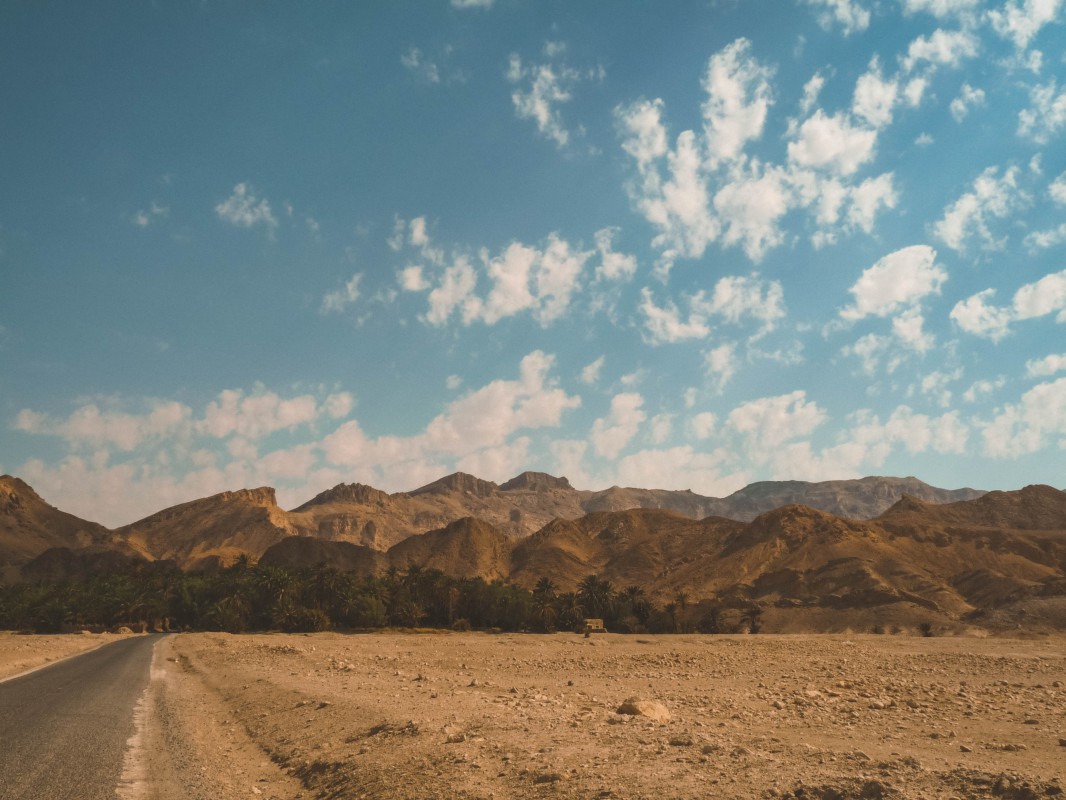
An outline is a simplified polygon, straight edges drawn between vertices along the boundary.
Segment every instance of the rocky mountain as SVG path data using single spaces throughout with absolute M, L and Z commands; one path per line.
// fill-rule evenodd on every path
M 256 561 L 267 548 L 286 537 L 299 533 L 300 529 L 277 504 L 274 488 L 263 487 L 223 493 L 171 507 L 132 524 L 116 529 L 116 536 L 150 559 L 174 559 L 182 569 L 207 569 L 232 563 L 243 555 Z
M 482 521 L 466 518 L 441 529 L 407 539 L 389 550 L 383 563 L 402 570 L 412 565 L 460 577 L 508 580 L 532 588 L 541 577 L 548 577 L 563 591 L 572 591 L 585 576 L 596 573 L 620 589 L 633 584 L 664 603 L 682 596 L 694 601 L 711 598 L 734 606 L 749 604 L 840 613 L 858 609 L 905 607 L 956 619 L 1028 597 L 1066 594 L 1066 493 L 1041 485 L 1014 492 L 997 492 L 972 500 L 940 506 L 905 497 L 878 519 L 848 520 L 802 505 L 786 505 L 745 522 L 710 516 L 698 521 L 661 508 L 597 512 L 572 520 L 555 520 L 521 541 Z M 304 566 L 331 563 L 326 552 L 318 563 L 306 557 L 318 547 L 314 539 L 288 539 L 266 552 L 264 561 Z M 284 547 L 299 555 L 292 562 L 277 558 Z
M 75 549 L 93 546 L 122 547 L 150 559 L 173 559 L 184 569 L 205 569 L 232 562 L 243 555 L 256 560 L 272 545 L 293 534 L 358 545 L 384 552 L 412 537 L 439 530 L 465 518 L 475 518 L 515 541 L 539 532 L 555 520 L 575 520 L 596 512 L 617 512 L 637 508 L 665 510 L 692 520 L 714 516 L 746 521 L 786 503 L 798 502 L 838 515 L 862 518 L 880 515 L 906 493 L 924 502 L 942 503 L 980 496 L 976 490 L 942 490 L 912 478 L 866 478 L 852 481 L 806 482 L 766 482 L 752 485 L 725 498 L 704 497 L 693 492 L 614 487 L 600 491 L 576 490 L 567 479 L 536 472 L 525 472 L 499 485 L 464 473 L 454 473 L 413 491 L 388 493 L 363 484 L 339 484 L 288 512 L 278 506 L 273 489 L 266 487 L 227 492 L 172 507 L 114 531 L 73 517 L 48 506 L 21 481 L 5 477 L 8 498 L 0 514 L 0 560 L 7 546 L 12 564 L 20 565 L 54 545 Z M 17 503 L 29 504 L 21 512 Z
M 13 576 L 20 567 L 50 548 L 62 547 L 74 549 L 121 548 L 113 533 L 103 526 L 77 517 L 57 509 L 46 502 L 25 482 L 8 474 L 0 477 L 0 578 Z

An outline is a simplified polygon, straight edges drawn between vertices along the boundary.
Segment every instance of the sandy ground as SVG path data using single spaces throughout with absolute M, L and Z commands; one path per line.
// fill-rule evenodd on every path
M 105 634 L 22 635 L 10 632 L 0 631 L 0 679 L 7 678 L 83 651 L 97 647 L 107 642 L 116 639 L 117 635 Z
M 1060 796 L 1066 785 L 1066 641 L 884 636 L 599 636 L 382 633 L 361 635 L 262 635 L 188 634 L 167 638 L 157 653 L 156 707 L 164 709 L 148 728 L 149 752 L 187 752 L 176 772 L 204 776 L 201 785 L 173 795 L 161 790 L 149 796 L 377 798 L 732 798 L 755 797 L 852 798 L 1035 798 Z M 614 713 L 630 697 L 655 702 L 647 716 Z

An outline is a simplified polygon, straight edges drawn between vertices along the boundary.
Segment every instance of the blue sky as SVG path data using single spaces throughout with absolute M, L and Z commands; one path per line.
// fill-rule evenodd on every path
M 655 3 L 430 0 L 414 3 L 5 3 L 0 21 L 0 470 L 21 476 L 58 507 L 109 524 L 126 523 L 165 506 L 226 489 L 273 484 L 287 507 L 341 481 L 408 490 L 458 468 L 498 482 L 528 468 L 566 475 L 582 489 L 631 484 L 723 495 L 755 480 L 914 475 L 937 485 L 1011 489 L 1035 482 L 1063 485 L 1066 436 L 1066 4 L 1063 0 L 825 0 Z

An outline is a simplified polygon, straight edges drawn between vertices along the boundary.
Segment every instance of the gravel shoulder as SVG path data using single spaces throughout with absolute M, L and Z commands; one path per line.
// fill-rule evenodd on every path
M 24 635 L 6 631 L 0 631 L 0 679 L 8 678 L 70 656 L 93 649 L 107 643 L 118 639 L 121 635 L 109 634 Z
M 267 796 L 399 798 L 523 798 L 871 797 L 898 798 L 1055 797 L 1063 791 L 1066 730 L 1066 639 L 922 638 L 895 636 L 618 636 L 375 633 L 369 634 L 264 635 L 188 634 L 169 638 L 165 673 L 178 681 L 170 696 L 185 728 L 176 739 L 196 742 L 195 750 L 223 756 L 222 765 L 205 763 L 204 774 L 225 775 L 236 795 L 247 797 L 253 786 Z M 628 698 L 649 701 L 644 715 L 615 713 Z

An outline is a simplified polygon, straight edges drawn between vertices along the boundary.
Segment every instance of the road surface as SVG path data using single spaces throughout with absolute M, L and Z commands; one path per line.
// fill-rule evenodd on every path
M 123 639 L 24 676 L 0 684 L 0 800 L 113 800 L 122 772 L 127 743 L 134 730 L 133 711 L 148 682 L 152 651 L 158 636 L 142 636 Z

